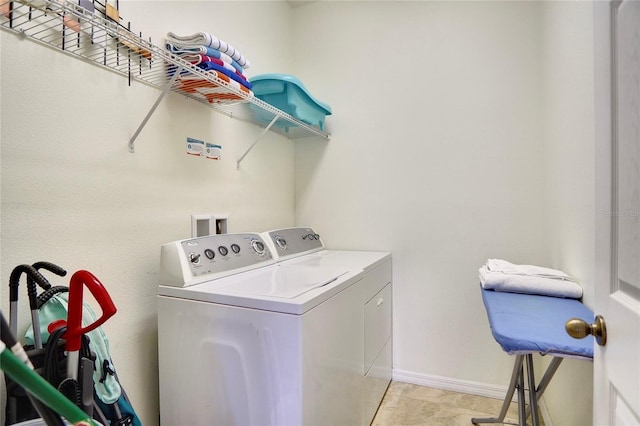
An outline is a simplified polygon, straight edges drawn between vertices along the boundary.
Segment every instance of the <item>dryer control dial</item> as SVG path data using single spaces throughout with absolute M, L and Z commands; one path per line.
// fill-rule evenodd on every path
M 201 255 L 193 252 L 189 254 L 189 259 L 191 263 L 197 264 L 201 261 L 200 260 Z
M 286 250 L 287 246 L 287 243 L 285 238 L 281 236 L 275 236 L 274 239 L 275 242 L 278 247 L 283 250 Z
M 253 249 L 257 254 L 261 256 L 265 254 L 265 247 L 263 243 L 259 240 L 258 239 L 254 239 L 252 240 L 251 241 L 251 245 Z

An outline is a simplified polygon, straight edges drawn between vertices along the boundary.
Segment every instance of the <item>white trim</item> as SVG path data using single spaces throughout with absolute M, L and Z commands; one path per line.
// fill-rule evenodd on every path
M 459 379 L 445 377 L 418 373 L 397 369 L 393 369 L 392 376 L 392 380 L 440 389 L 470 394 L 503 400 L 507 390 L 507 386 L 488 384 Z

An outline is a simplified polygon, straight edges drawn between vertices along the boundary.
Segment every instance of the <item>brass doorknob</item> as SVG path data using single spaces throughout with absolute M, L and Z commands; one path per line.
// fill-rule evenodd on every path
M 593 324 L 589 324 L 583 320 L 578 318 L 572 318 L 565 323 L 565 329 L 569 335 L 577 339 L 582 339 L 589 335 L 593 335 L 600 346 L 605 346 L 607 336 L 606 327 L 604 319 L 601 315 L 597 315 Z

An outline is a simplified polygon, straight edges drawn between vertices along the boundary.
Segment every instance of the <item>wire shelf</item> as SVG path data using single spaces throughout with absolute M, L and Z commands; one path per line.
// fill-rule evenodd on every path
M 203 70 L 160 47 L 132 32 L 126 27 L 95 12 L 66 0 L 22 0 L 16 1 L 0 0 L 0 25 L 4 30 L 11 31 L 29 39 L 124 76 L 131 82 L 137 81 L 163 91 L 158 103 L 169 90 L 208 106 L 225 115 L 266 128 L 292 139 L 316 135 L 328 139 L 330 135 L 315 126 L 309 125 L 257 98 L 222 74 Z M 133 142 L 157 105 L 154 106 L 130 142 L 130 148 L 133 152 Z

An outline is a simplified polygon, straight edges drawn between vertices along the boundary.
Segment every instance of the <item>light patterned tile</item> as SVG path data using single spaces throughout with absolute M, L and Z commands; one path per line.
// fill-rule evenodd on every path
M 374 426 L 470 426 L 472 418 L 494 417 L 498 415 L 502 407 L 502 400 L 449 391 L 399 382 L 392 382 L 371 425 Z M 516 404 L 512 402 L 504 422 L 517 423 L 518 413 Z

